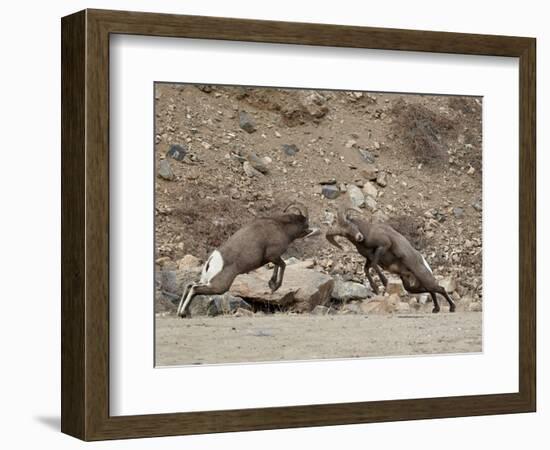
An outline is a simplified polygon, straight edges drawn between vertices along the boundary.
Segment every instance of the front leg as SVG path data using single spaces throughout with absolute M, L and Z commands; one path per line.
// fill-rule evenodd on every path
M 370 273 L 370 269 L 371 265 L 370 266 L 370 261 L 367 259 L 366 263 L 365 261 L 364 271 L 368 281 L 372 290 L 375 294 L 378 294 L 379 292 L 378 288 L 372 277 Z
M 285 261 L 280 257 L 273 261 L 275 267 L 273 275 L 269 282 L 269 286 L 274 293 L 282 284 L 284 273 L 286 266 Z
M 272 276 L 269 281 L 268 284 L 268 285 L 272 292 L 274 292 L 275 291 L 275 287 L 277 283 L 279 268 L 279 266 L 275 264 Z

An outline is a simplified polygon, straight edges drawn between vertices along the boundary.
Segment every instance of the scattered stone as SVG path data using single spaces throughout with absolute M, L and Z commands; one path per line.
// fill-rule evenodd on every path
M 175 175 L 172 170 L 168 161 L 168 160 L 165 159 L 160 161 L 158 171 L 158 176 L 166 180 L 171 181 L 175 179 Z
M 178 261 L 177 266 L 178 264 L 178 270 L 183 270 L 191 268 L 193 268 L 201 266 L 201 261 L 196 257 L 192 255 L 188 254 L 182 258 Z
M 379 186 L 384 187 L 388 186 L 387 185 L 387 173 L 384 171 L 380 171 L 377 175 L 376 182 Z
M 262 173 L 254 168 L 247 160 L 243 165 L 243 169 L 246 175 L 251 178 L 255 177 L 259 177 L 262 176 Z
M 206 93 L 211 93 L 212 91 L 212 86 L 210 85 L 197 85 L 197 88 L 203 92 Z
M 480 200 L 473 203 L 472 202 L 472 206 L 476 211 L 481 212 L 482 210 L 482 204 L 481 200 Z
M 237 311 L 248 311 L 253 314 L 251 310 L 251 306 L 241 298 L 234 296 L 229 293 L 225 293 L 221 295 L 198 295 L 194 296 L 188 307 L 188 311 L 191 317 L 204 316 L 215 316 L 223 314 L 231 314 Z
M 254 312 L 250 310 L 242 308 L 238 308 L 235 313 L 234 316 L 237 317 L 250 317 L 254 316 Z
M 183 161 L 188 151 L 188 150 L 187 146 L 176 144 L 172 144 L 169 149 L 166 153 L 166 156 L 176 160 L 179 161 Z
M 468 311 L 473 312 L 481 312 L 482 310 L 482 306 L 481 302 L 476 301 L 469 304 L 468 309 Z
M 463 218 L 464 214 L 464 209 L 460 207 L 454 207 L 452 211 L 455 218 L 459 219 Z
M 163 257 L 158 258 L 155 260 L 155 264 L 160 265 L 158 266 L 163 266 L 167 263 L 171 262 L 171 258 L 167 256 L 165 256 Z
M 240 111 L 239 114 L 239 124 L 240 128 L 249 133 L 256 131 L 256 125 L 254 121 L 250 115 L 246 112 L 244 111 Z
M 175 270 L 163 270 L 159 273 L 160 277 L 160 286 L 161 290 L 169 292 L 178 294 L 178 289 L 177 274 Z
M 445 288 L 445 289 L 448 293 L 452 293 L 456 290 L 457 286 L 456 280 L 452 277 L 446 277 L 439 281 L 440 285 Z
M 366 163 L 373 164 L 375 161 L 375 157 L 373 153 L 368 150 L 364 149 L 358 149 L 358 151 L 360 154 L 362 158 Z
M 364 202 L 368 209 L 372 210 L 370 211 L 374 211 L 376 210 L 378 206 L 376 200 L 370 196 L 366 196 L 364 199 Z
M 355 146 L 356 146 L 357 142 L 356 140 L 350 139 L 345 143 L 345 147 L 347 148 L 351 148 Z
M 340 194 L 340 192 L 337 186 L 333 185 L 323 185 L 322 188 L 322 194 L 325 198 L 330 199 L 337 199 Z
M 311 312 L 311 314 L 316 315 L 327 315 L 329 312 L 330 308 L 320 305 L 316 305 Z
M 372 198 L 376 198 L 378 195 L 378 191 L 372 182 L 368 182 L 364 184 L 363 189 L 364 194 L 371 196 Z
M 322 118 L 328 112 L 328 108 L 326 104 L 326 100 L 324 96 L 317 92 L 313 91 L 313 92 L 306 94 L 302 94 L 301 99 L 302 104 L 306 110 L 312 117 L 317 118 Z
M 365 206 L 365 197 L 361 189 L 356 186 L 352 184 L 350 185 L 349 185 L 347 189 L 347 193 L 349 197 L 351 206 L 361 208 Z
M 283 150 L 286 155 L 290 156 L 294 156 L 299 150 L 295 144 L 283 144 L 282 147 Z
M 371 181 L 375 181 L 377 177 L 377 172 L 378 172 L 377 168 L 371 165 L 369 165 L 361 170 L 361 175 L 367 180 Z
M 367 298 L 372 295 L 372 291 L 368 288 L 362 284 L 355 282 L 336 279 L 334 285 L 331 296 L 333 299 L 345 302 L 352 300 L 363 299 Z
M 395 305 L 395 312 L 400 313 L 405 313 L 410 311 L 410 305 L 406 302 L 400 302 Z
M 338 181 L 334 178 L 330 178 L 332 179 L 324 180 L 320 181 L 319 184 L 322 185 L 335 185 L 337 182 Z
M 467 172 L 467 174 L 472 175 L 475 173 L 475 169 L 474 167 L 470 167 Z
M 388 279 L 388 283 L 385 292 L 391 296 L 392 295 L 397 295 L 397 296 L 405 294 L 405 291 L 401 279 L 392 277 Z
M 341 310 L 343 314 L 362 314 L 362 310 L 360 305 L 356 303 L 350 303 L 343 306 L 342 310 Z
M 253 152 L 250 152 L 247 157 L 248 161 L 253 168 L 260 172 L 264 174 L 268 174 L 268 169 L 266 161 L 264 158 L 260 158 L 258 155 Z
M 380 149 L 380 143 L 377 141 L 375 141 L 374 144 L 375 149 Z
M 377 210 L 372 216 L 372 218 L 373 222 L 382 223 L 384 223 L 388 221 L 389 219 L 388 215 L 386 215 L 383 211 L 379 210 Z

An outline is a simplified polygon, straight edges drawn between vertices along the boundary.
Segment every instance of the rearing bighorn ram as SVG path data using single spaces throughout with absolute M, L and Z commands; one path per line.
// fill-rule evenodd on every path
M 389 272 L 399 275 L 403 283 L 404 288 L 410 293 L 422 293 L 426 292 L 431 295 L 434 305 L 433 312 L 438 313 L 440 309 L 436 294 L 444 296 L 450 307 L 450 312 L 455 312 L 455 305 L 445 289 L 438 283 L 425 259 L 410 243 L 406 238 L 386 223 L 370 223 L 363 219 L 350 216 L 356 209 L 349 208 L 345 210 L 338 210 L 338 224 L 326 233 L 327 240 L 338 248 L 343 249 L 335 240 L 336 236 L 344 237 L 354 244 L 360 254 L 367 259 L 364 268 L 365 274 L 374 292 L 378 294 L 378 290 L 369 271 L 371 267 L 375 270 L 383 284 L 387 287 L 387 279 L 379 268 L 381 267 Z
M 256 219 L 241 228 L 235 233 L 220 247 L 212 252 L 205 264 L 202 271 L 200 282 L 187 285 L 180 300 L 177 313 L 181 317 L 185 317 L 188 305 L 195 294 L 222 294 L 229 290 L 236 276 L 256 269 L 270 262 L 275 265 L 273 274 L 268 284 L 273 292 L 281 286 L 285 269 L 285 263 L 282 258 L 283 254 L 295 239 L 307 237 L 317 234 L 319 230 L 310 228 L 308 211 L 305 206 L 296 201 L 285 208 L 284 214 Z

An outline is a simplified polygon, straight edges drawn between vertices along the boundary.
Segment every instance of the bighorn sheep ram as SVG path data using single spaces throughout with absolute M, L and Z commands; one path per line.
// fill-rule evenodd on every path
M 237 275 L 249 272 L 258 268 L 269 262 L 275 265 L 273 274 L 268 284 L 273 293 L 281 286 L 285 269 L 285 263 L 281 256 L 295 239 L 316 235 L 320 230 L 310 228 L 308 209 L 296 201 L 287 206 L 281 215 L 256 219 L 241 228 L 235 233 L 220 247 L 211 253 L 203 268 L 199 283 L 192 283 L 186 286 L 180 301 L 177 312 L 180 317 L 186 316 L 188 306 L 194 295 L 201 294 L 222 294 L 228 291 Z
M 340 236 L 349 240 L 366 259 L 364 268 L 365 274 L 374 292 L 378 294 L 378 289 L 374 282 L 370 273 L 371 267 L 375 270 L 383 284 L 387 287 L 387 279 L 379 268 L 381 267 L 389 272 L 399 275 L 406 290 L 411 293 L 429 293 L 433 301 L 433 312 L 438 313 L 440 309 L 436 294 L 444 296 L 450 307 L 450 312 L 455 312 L 455 305 L 445 289 L 438 283 L 425 259 L 410 243 L 406 238 L 386 223 L 370 223 L 363 219 L 351 216 L 352 211 L 359 211 L 352 208 L 344 210 L 340 209 L 337 214 L 338 224 L 325 233 L 327 240 L 332 244 L 341 249 L 343 248 L 336 242 L 335 237 Z

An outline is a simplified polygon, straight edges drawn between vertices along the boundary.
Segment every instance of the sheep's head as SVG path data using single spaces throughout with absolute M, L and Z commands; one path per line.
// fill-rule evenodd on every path
M 342 248 L 335 239 L 336 236 L 341 236 L 346 238 L 353 243 L 359 243 L 364 240 L 364 236 L 361 232 L 356 224 L 350 216 L 355 212 L 362 212 L 355 208 L 339 208 L 337 215 L 337 225 L 329 229 L 326 233 L 326 237 L 329 242 L 340 249 Z
M 299 229 L 298 234 L 295 238 L 299 238 L 310 237 L 319 234 L 319 228 L 311 228 L 309 225 L 309 214 L 308 210 L 306 206 L 299 202 L 293 202 L 284 209 L 284 213 L 291 216 L 291 220 L 297 224 Z

